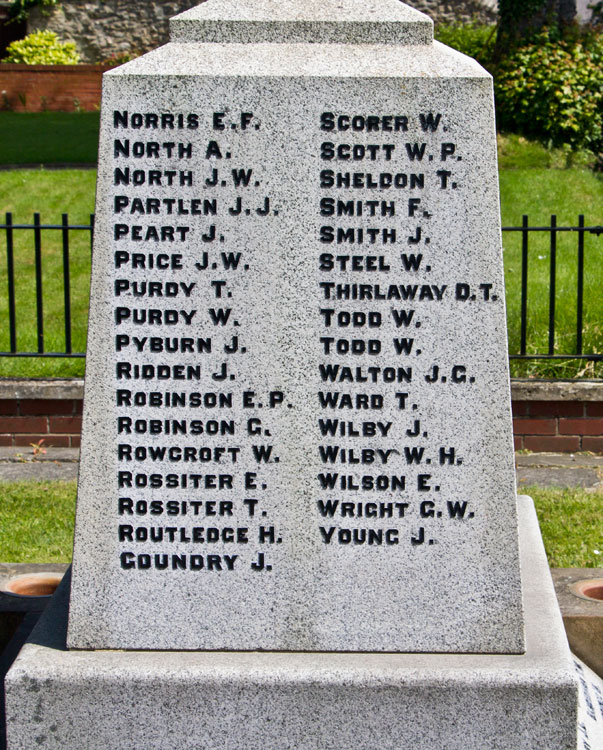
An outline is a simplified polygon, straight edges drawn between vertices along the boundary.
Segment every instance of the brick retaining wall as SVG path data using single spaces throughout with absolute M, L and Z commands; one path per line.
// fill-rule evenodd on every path
M 525 449 L 535 452 L 568 452 L 587 451 L 603 453 L 603 402 L 525 401 L 513 401 L 515 449 Z
M 0 447 L 25 447 L 44 439 L 44 446 L 61 447 L 79 447 L 80 443 L 83 387 L 83 380 L 62 380 L 46 381 L 24 380 L 0 380 Z
M 512 390 L 515 445 L 516 449 L 525 449 L 535 452 L 570 452 L 587 451 L 603 453 L 603 381 L 512 381 Z M 83 386 L 83 380 L 55 380 L 45 381 L 0 379 L 0 447 L 22 447 L 44 440 L 44 445 L 58 447 L 79 447 L 80 441 Z
M 535 452 L 568 452 L 587 451 L 603 453 L 603 381 L 532 381 L 518 380 L 512 382 L 512 390 L 515 445 L 516 449 L 525 449 Z
M 33 65 L 0 63 L 0 109 L 16 111 L 38 112 L 43 111 L 64 111 L 68 112 L 80 110 L 93 111 L 100 108 L 102 80 L 102 73 L 111 68 L 97 65 Z

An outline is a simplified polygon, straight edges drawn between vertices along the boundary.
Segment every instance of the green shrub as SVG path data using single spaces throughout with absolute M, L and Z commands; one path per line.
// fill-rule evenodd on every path
M 7 55 L 2 62 L 13 63 L 50 65 L 69 64 L 77 64 L 80 60 L 74 42 L 60 42 L 56 33 L 51 31 L 40 31 L 28 35 L 24 39 L 13 42 L 7 47 Z
M 435 39 L 477 60 L 486 67 L 492 58 L 496 37 L 496 27 L 492 26 L 474 23 L 455 23 L 451 24 L 438 24 L 435 29 Z
M 500 128 L 544 138 L 553 145 L 568 144 L 574 148 L 587 148 L 595 152 L 602 148 L 603 105 L 603 36 L 599 35 L 572 42 L 560 41 L 553 43 L 545 31 L 535 43 L 517 49 L 496 66 L 495 84 L 498 124 Z

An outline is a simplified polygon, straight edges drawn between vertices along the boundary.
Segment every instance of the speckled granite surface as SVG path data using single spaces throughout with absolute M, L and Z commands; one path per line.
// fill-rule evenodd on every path
M 243 649 L 522 653 L 523 638 L 491 78 L 477 63 L 439 44 L 408 44 L 405 36 L 374 45 L 374 23 L 410 24 L 418 34 L 431 29 L 424 16 L 398 3 L 224 3 L 214 0 L 185 15 L 203 41 L 209 16 L 225 17 L 248 35 L 248 43 L 173 42 L 105 75 L 85 405 L 68 643 L 77 648 Z M 296 30 L 316 21 L 350 34 L 348 43 L 295 43 L 269 16 Z M 270 42 L 257 34 L 257 23 L 275 32 Z

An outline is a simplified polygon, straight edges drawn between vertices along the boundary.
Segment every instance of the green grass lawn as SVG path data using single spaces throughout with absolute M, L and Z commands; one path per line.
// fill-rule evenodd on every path
M 551 150 L 517 136 L 499 137 L 500 182 L 503 226 L 519 226 L 524 213 L 529 215 L 531 226 L 549 224 L 551 215 L 556 213 L 559 226 L 576 226 L 579 212 L 585 215 L 587 225 L 603 224 L 603 179 L 584 166 L 586 158 L 583 154 L 573 155 L 562 149 Z M 33 211 L 39 211 L 43 223 L 59 224 L 62 212 L 69 213 L 70 223 L 87 223 L 94 208 L 95 171 L 70 170 L 62 171 L 29 170 L 25 171 L 0 171 L 0 217 L 3 224 L 5 211 L 13 212 L 15 222 L 32 223 Z M 529 247 L 528 352 L 547 352 L 550 237 L 548 233 L 532 233 Z M 575 345 L 577 244 L 577 234 L 568 232 L 557 235 L 556 347 L 558 352 L 573 351 Z M 43 233 L 45 344 L 46 351 L 61 351 L 64 345 L 62 258 L 59 232 L 47 231 Z M 586 235 L 585 243 L 584 352 L 603 352 L 603 236 Z M 36 351 L 33 232 L 16 232 L 18 349 Z M 90 252 L 87 237 L 77 231 L 71 232 L 73 351 L 83 351 L 85 347 Z M 519 353 L 520 317 L 521 236 L 517 233 L 505 233 L 503 237 L 510 352 Z M 39 377 L 77 376 L 84 373 L 84 361 L 66 359 L 0 358 L 0 377 L 16 376 Z M 603 377 L 603 365 L 564 361 L 512 363 L 512 374 L 518 376 L 553 377 Z M 6 251 L 4 233 L 0 233 L 0 351 L 8 350 L 6 275 Z M 57 113 L 75 123 L 86 115 Z M 21 117 L 13 113 L 0 113 L 0 133 L 5 116 Z M 31 117 L 46 118 L 47 113 Z
M 0 562 L 67 562 L 71 561 L 76 489 L 76 481 L 62 482 L 57 481 L 35 482 L 0 483 Z M 603 567 L 603 541 L 600 520 L 603 515 L 603 493 L 589 493 L 581 489 L 569 490 L 534 487 L 525 487 L 521 494 L 529 494 L 535 502 L 550 567 Z
M 20 482 L 0 483 L 0 560 L 6 562 L 71 562 L 72 551 L 76 488 L 76 481 L 50 481 L 40 482 L 22 481 Z
M 603 179 L 584 166 L 585 154 L 572 155 L 578 165 L 565 167 L 572 154 L 562 149 L 548 150 L 541 145 L 516 136 L 499 138 L 499 156 L 502 220 L 503 226 L 521 226 L 523 214 L 528 214 L 530 226 L 550 225 L 551 215 L 556 214 L 558 226 L 577 226 L 579 213 L 584 214 L 586 226 L 603 225 Z M 530 233 L 528 277 L 528 353 L 548 352 L 549 281 L 550 275 L 550 233 Z M 557 354 L 573 351 L 576 345 L 577 233 L 564 232 L 557 235 L 556 322 L 555 346 Z M 583 351 L 601 353 L 603 349 L 603 296 L 600 291 L 603 284 L 603 235 L 586 234 L 585 238 Z M 521 234 L 506 232 L 503 236 L 506 294 L 510 353 L 520 353 L 521 258 Z M 549 362 L 512 363 L 512 374 L 516 376 L 561 377 L 603 377 L 603 366 L 587 363 Z
M 61 224 L 61 213 L 68 213 L 70 224 L 89 224 L 94 202 L 96 172 L 92 170 L 45 171 L 41 170 L 0 172 L 0 223 L 4 223 L 6 212 L 13 212 L 13 223 L 33 223 L 33 210 L 40 210 L 42 224 Z M 53 230 L 42 231 L 43 295 L 46 351 L 64 351 L 63 281 L 61 232 Z M 17 330 L 17 346 L 19 351 L 37 351 L 34 249 L 32 231 L 15 230 L 15 287 Z M 72 324 L 72 351 L 85 351 L 91 254 L 89 232 L 70 231 L 70 261 Z M 0 376 L 65 377 L 83 375 L 84 360 L 70 359 L 0 358 Z M 8 306 L 5 233 L 1 232 L 0 240 L 0 351 L 9 351 Z
M 603 180 L 586 169 L 555 170 L 535 169 L 501 171 L 500 178 L 504 226 L 521 226 L 523 214 L 527 214 L 531 226 L 545 226 L 550 224 L 551 214 L 556 214 L 558 226 L 577 226 L 579 213 L 584 213 L 586 225 L 591 226 L 603 223 Z M 548 335 L 551 233 L 533 232 L 529 240 L 527 353 L 546 353 L 548 349 Z M 574 232 L 557 233 L 556 268 L 555 353 L 567 353 L 575 350 L 576 343 L 578 235 Z M 601 352 L 603 347 L 603 235 L 585 234 L 584 262 L 583 352 Z M 520 353 L 521 271 L 522 267 L 521 234 L 505 232 L 503 236 L 509 346 L 511 353 Z M 541 377 L 603 377 L 602 365 L 557 362 L 548 363 L 513 363 L 513 375 L 521 376 L 537 375 Z
M 521 493 L 531 496 L 534 500 L 550 567 L 603 567 L 603 533 L 601 522 L 603 515 L 603 493 L 594 493 L 579 489 L 544 488 L 543 487 L 521 487 Z
M 61 112 L 27 113 L 0 112 L 0 164 L 45 164 L 68 163 L 96 163 L 97 157 L 99 122 L 99 113 L 65 113 Z

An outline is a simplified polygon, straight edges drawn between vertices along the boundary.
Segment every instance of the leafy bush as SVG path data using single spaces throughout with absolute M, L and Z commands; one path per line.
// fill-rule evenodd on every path
M 587 148 L 595 152 L 602 148 L 603 103 L 603 36 L 599 35 L 572 42 L 560 41 L 552 43 L 548 32 L 543 32 L 535 43 L 515 50 L 496 66 L 495 89 L 499 127 L 547 139 L 553 145 L 568 144 L 574 148 Z
M 40 31 L 28 35 L 24 39 L 13 42 L 7 47 L 7 55 L 2 62 L 12 63 L 52 65 L 67 64 L 77 64 L 80 60 L 74 42 L 60 42 L 56 33 L 51 31 Z
M 474 23 L 455 23 L 451 24 L 438 24 L 435 29 L 435 39 L 477 60 L 483 65 L 487 67 L 492 58 L 496 37 L 496 27 L 492 26 Z

